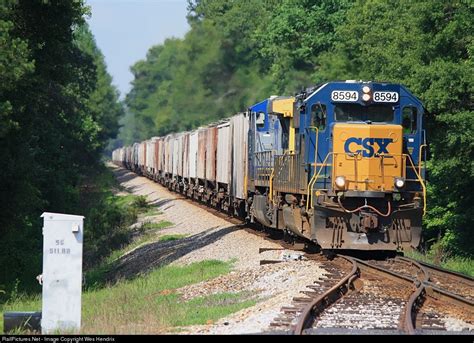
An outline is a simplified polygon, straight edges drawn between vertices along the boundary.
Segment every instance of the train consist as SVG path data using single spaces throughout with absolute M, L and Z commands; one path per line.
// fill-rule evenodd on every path
M 401 84 L 355 81 L 340 81 L 317 85 L 293 97 L 273 96 L 250 107 L 247 111 L 190 132 L 170 134 L 164 137 L 154 137 L 146 141 L 114 150 L 112 158 L 114 162 L 160 183 L 191 198 L 227 212 L 274 229 L 283 230 L 288 238 L 301 238 L 315 242 L 321 249 L 402 250 L 417 247 L 420 242 L 422 217 L 426 209 L 426 194 L 424 165 L 426 141 L 424 126 L 424 108 L 421 102 Z

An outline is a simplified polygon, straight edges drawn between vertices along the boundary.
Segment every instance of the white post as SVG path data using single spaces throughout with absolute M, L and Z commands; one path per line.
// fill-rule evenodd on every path
M 40 216 L 44 219 L 43 236 L 43 268 L 42 281 L 43 285 L 42 298 L 42 316 L 41 325 L 43 334 L 66 333 L 76 333 L 80 330 L 81 320 L 82 269 L 83 235 L 83 216 L 71 215 L 45 212 Z

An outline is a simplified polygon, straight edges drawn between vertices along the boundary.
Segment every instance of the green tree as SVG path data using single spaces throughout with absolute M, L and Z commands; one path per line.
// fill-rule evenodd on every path
M 117 93 L 110 83 L 111 79 L 106 73 L 102 55 L 98 51 L 83 18 L 89 12 L 82 0 L 61 1 L 25 0 L 13 1 L 5 0 L 0 5 L 0 155 L 3 164 L 0 173 L 3 182 L 0 186 L 0 234 L 3 242 L 0 252 L 0 264 L 5 267 L 0 271 L 0 285 L 19 278 L 23 283 L 31 281 L 40 270 L 41 248 L 41 225 L 39 216 L 44 211 L 77 213 L 84 180 L 94 171 L 100 162 L 101 150 L 118 131 L 117 122 L 123 111 L 117 100 Z
M 154 135 L 161 135 L 171 132 L 191 129 L 239 111 L 267 94 L 271 86 L 267 76 L 262 73 L 256 50 L 255 43 L 248 39 L 269 13 L 268 6 L 276 1 L 262 1 L 253 0 L 241 2 L 207 1 L 196 1 L 190 2 L 191 11 L 189 17 L 191 29 L 183 39 L 168 39 L 163 44 L 150 48 L 146 60 L 138 62 L 131 68 L 135 78 L 131 92 L 126 96 L 126 104 L 130 113 L 129 121 L 135 124 L 123 130 L 120 138 L 127 143 L 132 143 L 129 139 L 145 139 Z M 252 16 L 259 19 L 249 20 Z
M 322 53 L 332 49 L 337 40 L 335 29 L 343 23 L 347 11 L 352 3 L 348 1 L 318 0 L 284 0 L 271 11 L 270 17 L 264 25 L 260 25 L 252 38 L 258 43 L 258 52 L 272 76 L 272 80 L 275 84 L 274 91 L 278 92 L 292 93 L 315 82 L 311 74 L 320 67 L 319 58 Z

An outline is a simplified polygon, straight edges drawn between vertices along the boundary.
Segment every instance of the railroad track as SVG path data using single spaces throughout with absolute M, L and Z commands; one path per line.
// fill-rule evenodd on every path
M 327 271 L 326 277 L 315 281 L 312 285 L 308 285 L 306 290 L 300 292 L 305 296 L 293 298 L 292 306 L 285 307 L 281 308 L 282 314 L 273 321 L 270 325 L 273 329 L 288 331 L 293 330 L 298 333 L 298 325 L 303 326 L 307 326 L 310 320 L 310 315 L 317 315 L 320 311 L 329 306 L 352 287 L 352 282 L 357 275 L 357 271 L 352 262 L 345 259 L 337 258 L 335 259 L 322 262 L 321 267 Z M 309 308 L 311 313 L 308 312 Z
M 407 322 L 408 333 L 415 333 L 415 327 L 420 330 L 437 328 L 444 329 L 444 325 L 439 318 L 439 313 L 449 315 L 460 318 L 467 322 L 474 324 L 474 279 L 468 276 L 441 268 L 433 265 L 421 262 L 405 257 L 398 257 L 386 262 L 379 262 L 374 264 L 382 265 L 383 268 L 393 271 L 412 279 L 417 286 L 417 290 L 412 296 L 410 305 L 412 309 L 412 326 Z
M 424 330 L 445 329 L 441 318 L 446 315 L 458 318 L 474 325 L 473 279 L 467 276 L 404 257 L 398 257 L 384 261 L 364 261 L 352 257 L 337 255 L 332 261 L 328 261 L 322 266 L 330 271 L 329 278 L 308 286 L 309 291 L 302 291 L 305 297 L 295 298 L 291 307 L 283 307 L 281 315 L 275 319 L 271 326 L 280 330 L 292 331 L 296 334 L 307 334 L 323 328 L 361 330 L 392 330 L 411 334 L 420 333 Z

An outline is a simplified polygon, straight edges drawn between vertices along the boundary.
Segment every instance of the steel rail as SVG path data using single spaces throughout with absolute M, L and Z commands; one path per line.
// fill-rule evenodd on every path
M 427 270 L 421 265 L 416 261 L 410 261 L 410 263 L 418 268 L 422 271 L 423 275 L 423 279 L 421 282 L 417 282 L 416 278 L 414 281 L 415 286 L 417 287 L 410 297 L 408 302 L 405 308 L 405 318 L 404 325 L 405 331 L 412 335 L 416 333 L 415 325 L 415 321 L 417 310 L 424 300 L 425 292 L 426 294 L 425 284 L 429 279 L 429 274 Z
M 414 283 L 415 279 L 414 279 L 410 277 L 379 266 L 374 265 L 368 262 L 355 258 L 353 258 L 358 264 L 363 266 L 364 268 L 369 269 L 376 270 L 385 274 L 389 277 L 396 280 L 400 280 L 401 279 L 410 284 Z
M 426 266 L 413 259 L 396 258 L 406 263 L 408 262 L 420 269 L 423 275 L 422 279 L 415 277 L 410 277 L 390 270 L 358 259 L 354 259 L 358 264 L 384 273 L 388 276 L 397 278 L 413 284 L 416 288 L 410 297 L 405 309 L 405 319 L 403 327 L 406 332 L 410 334 L 415 334 L 416 330 L 415 326 L 414 315 L 417 311 L 417 306 L 424 301 L 427 296 L 436 299 L 441 299 L 452 304 L 463 307 L 472 312 L 474 308 L 474 302 L 466 298 L 452 292 L 443 289 L 434 284 L 429 281 L 430 276 L 429 271 L 430 265 Z
M 452 271 L 426 263 L 419 262 L 413 259 L 402 257 L 397 257 L 396 259 L 404 262 L 414 264 L 422 268 L 423 268 L 425 274 L 429 277 L 419 281 L 425 286 L 427 295 L 433 298 L 437 299 L 437 297 L 445 299 L 444 300 L 459 306 L 466 307 L 470 311 L 474 312 L 474 301 L 460 295 L 451 291 L 444 289 L 430 281 L 431 276 L 429 272 L 433 270 L 438 273 L 443 274 L 447 274 L 452 277 L 453 276 L 459 279 L 463 282 L 471 282 L 472 278 L 466 275 Z
M 309 322 L 311 317 L 313 314 L 315 309 L 321 305 L 328 306 L 338 299 L 341 295 L 345 294 L 350 287 L 352 283 L 358 276 L 359 271 L 357 265 L 356 261 L 352 258 L 344 256 L 338 255 L 338 256 L 352 263 L 352 267 L 351 271 L 342 278 L 338 283 L 322 294 L 310 302 L 303 310 L 299 317 L 298 322 L 294 331 L 294 334 L 299 335 L 303 334 L 304 329 Z
M 401 329 L 409 334 L 414 334 L 416 333 L 414 317 L 415 317 L 417 307 L 423 300 L 426 292 L 425 287 L 425 283 L 422 281 L 426 281 L 429 279 L 429 275 L 423 266 L 422 266 L 415 261 L 409 261 L 421 270 L 423 274 L 423 280 L 419 280 L 385 268 L 371 264 L 371 263 L 356 259 L 357 263 L 358 263 L 369 269 L 375 270 L 384 274 L 389 277 L 399 281 L 402 280 L 414 286 L 415 288 L 410 297 L 405 307 L 404 316 L 404 320 L 400 323 Z
M 416 260 L 411 258 L 399 256 L 397 256 L 396 259 L 408 262 L 416 262 L 421 265 L 428 268 L 444 274 L 448 274 L 459 278 L 465 281 L 473 282 L 474 284 L 474 278 L 468 275 L 457 272 L 443 268 L 443 267 L 438 266 L 428 263 Z
M 459 306 L 465 307 L 469 311 L 474 313 L 474 302 L 453 292 L 447 291 L 435 285 L 430 282 L 428 282 L 423 285 L 425 286 L 427 295 L 435 299 L 439 299 L 440 298 L 453 304 Z

